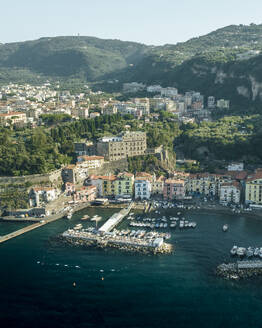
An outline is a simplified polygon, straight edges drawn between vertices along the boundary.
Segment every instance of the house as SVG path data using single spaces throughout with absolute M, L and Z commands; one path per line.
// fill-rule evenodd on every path
M 153 178 L 150 174 L 143 172 L 141 172 L 136 174 L 135 180 L 134 185 L 135 183 L 135 199 L 150 199 L 152 190 L 152 182 Z
M 29 192 L 29 203 L 31 207 L 36 207 L 40 206 L 44 201 L 44 203 L 53 201 L 57 198 L 58 194 L 57 190 L 55 188 L 49 187 L 34 187 L 36 188 L 32 188 Z
M 241 185 L 239 182 L 235 181 L 231 183 L 226 183 L 221 185 L 220 194 L 220 195 L 219 199 L 221 204 L 230 204 L 228 203 L 238 204 L 240 203 L 241 195 Z
M 185 195 L 185 182 L 184 180 L 168 179 L 164 181 L 163 198 L 169 200 L 178 199 L 184 199 Z

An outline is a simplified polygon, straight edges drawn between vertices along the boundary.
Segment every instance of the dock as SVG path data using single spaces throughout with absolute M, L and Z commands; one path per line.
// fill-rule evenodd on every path
M 109 232 L 113 230 L 130 212 L 134 205 L 134 204 L 132 201 L 129 206 L 127 208 L 123 209 L 119 212 L 114 214 L 107 220 L 103 226 L 99 228 L 99 231 L 102 232 Z

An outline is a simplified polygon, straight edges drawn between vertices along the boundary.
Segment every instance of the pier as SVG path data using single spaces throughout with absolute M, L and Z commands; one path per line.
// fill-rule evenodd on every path
M 103 226 L 99 228 L 99 231 L 102 232 L 109 232 L 111 231 L 129 214 L 134 204 L 132 201 L 129 206 L 127 208 L 123 209 L 119 212 L 112 215 L 106 222 Z

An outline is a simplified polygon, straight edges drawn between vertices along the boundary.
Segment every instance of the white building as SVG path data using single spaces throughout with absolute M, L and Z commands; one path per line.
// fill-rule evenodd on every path
M 56 189 L 54 188 L 44 187 L 40 187 L 38 188 L 32 188 L 29 193 L 29 203 L 31 207 L 40 206 L 41 204 L 41 202 L 49 202 L 53 201 L 57 198 L 58 194 Z
M 228 165 L 227 170 L 230 171 L 243 171 L 244 169 L 244 163 L 232 163 Z
M 152 85 L 147 87 L 147 92 L 152 93 L 161 93 L 162 87 L 159 85 Z
M 207 105 L 208 109 L 212 109 L 216 107 L 215 102 L 215 97 L 211 96 L 209 96 L 207 101 Z
M 232 183 L 226 183 L 221 185 L 220 192 L 220 203 L 225 204 L 231 203 L 238 204 L 240 203 L 241 189 L 241 187 L 239 183 L 238 182 L 234 182 Z
M 152 186 L 150 181 L 145 177 L 137 177 L 135 180 L 135 199 L 150 199 L 151 195 Z
M 229 100 L 219 99 L 217 102 L 217 107 L 220 109 L 229 109 L 230 107 L 230 102 Z
M 166 88 L 162 88 L 161 91 L 161 96 L 164 97 L 168 97 L 172 98 L 177 96 L 178 94 L 178 90 L 176 88 L 168 87 Z
M 81 168 L 94 169 L 99 168 L 103 166 L 104 162 L 104 157 L 102 156 L 89 156 L 83 155 L 85 156 L 78 156 L 77 161 L 78 166 L 83 167 Z

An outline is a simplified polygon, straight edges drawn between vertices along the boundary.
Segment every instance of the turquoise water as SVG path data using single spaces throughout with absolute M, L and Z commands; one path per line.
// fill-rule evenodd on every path
M 84 214 L 92 215 L 97 214 L 102 215 L 105 220 L 112 214 L 113 210 L 89 209 L 75 215 L 71 221 L 63 219 L 35 230 L 1 245 L 0 250 L 1 265 L 0 270 L 0 311 L 1 327 L 121 327 L 125 328 L 146 327 L 261 327 L 262 293 L 261 280 L 236 282 L 226 281 L 214 276 L 214 268 L 222 262 L 230 260 L 229 251 L 233 244 L 248 246 L 262 246 L 262 221 L 241 216 L 222 215 L 211 213 L 192 213 L 184 215 L 197 222 L 196 230 L 174 231 L 171 242 L 175 244 L 175 254 L 166 256 L 148 256 L 124 253 L 114 250 L 83 249 L 59 245 L 53 238 L 57 235 L 80 221 L 80 217 Z M 13 230 L 14 223 L 0 223 L 0 235 Z M 222 232 L 223 223 L 228 223 L 230 227 L 227 233 Z M 94 223 L 86 222 L 83 225 L 89 225 Z M 167 214 L 176 214 L 170 210 Z M 20 223 L 15 228 L 21 228 Z

